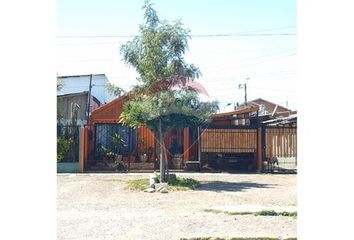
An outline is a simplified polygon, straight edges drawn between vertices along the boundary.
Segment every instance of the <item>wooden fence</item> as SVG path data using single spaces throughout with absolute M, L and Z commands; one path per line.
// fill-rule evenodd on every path
M 269 127 L 269 126 L 265 128 L 265 155 L 266 159 L 276 158 L 280 169 L 289 170 L 295 170 L 297 167 L 297 127 Z
M 256 152 L 257 148 L 257 129 L 251 128 L 223 128 L 217 129 L 204 129 L 201 135 L 201 152 L 228 153 L 235 153 Z
M 297 158 L 297 131 L 296 127 L 266 127 L 266 158 L 275 157 L 292 157 Z

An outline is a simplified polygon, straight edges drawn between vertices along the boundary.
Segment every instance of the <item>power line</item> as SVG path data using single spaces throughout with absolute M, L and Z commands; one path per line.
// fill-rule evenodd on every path
M 219 34 L 201 35 L 197 35 L 191 36 L 197 38 L 214 37 L 241 37 L 248 36 L 246 37 L 264 36 L 293 36 L 297 34 L 295 33 L 261 33 L 257 34 Z
M 259 36 L 294 36 L 298 34 L 294 33 L 258 33 L 254 34 L 240 33 L 242 34 L 234 33 L 225 33 L 223 34 L 205 34 L 195 35 L 191 35 L 189 36 L 197 38 L 210 37 L 241 37 L 248 36 L 246 37 Z M 107 35 L 105 36 L 101 35 L 81 36 L 77 36 L 74 35 L 70 36 L 57 36 L 57 38 L 130 38 L 135 37 L 140 35 Z
M 246 62 L 250 60 L 256 60 L 262 58 L 266 58 L 267 60 L 261 62 L 249 63 L 239 65 L 235 65 L 231 67 L 238 67 L 249 66 L 255 64 L 255 65 L 263 63 L 270 61 L 276 60 L 296 55 L 296 52 L 291 52 L 294 50 L 292 49 L 291 49 L 289 50 L 278 52 L 271 54 L 264 55 L 248 58 L 246 58 L 238 60 L 240 62 Z M 108 62 L 113 62 L 120 61 L 120 59 L 110 59 L 106 58 L 108 59 L 78 59 L 66 61 L 67 62 L 99 62 L 103 61 Z M 290 52 L 288 55 L 280 56 L 284 53 Z M 276 58 L 274 60 L 274 57 L 278 57 Z
M 282 27 L 263 29 L 245 31 L 233 33 L 212 34 L 201 34 L 191 35 L 191 37 L 210 37 L 231 36 L 268 36 L 287 35 L 296 35 L 296 33 L 266 33 L 250 34 L 248 33 L 267 32 L 277 30 L 288 29 L 292 29 L 297 27 L 295 26 L 284 26 L 286 27 Z M 130 38 L 135 37 L 140 35 L 90 35 L 84 36 L 76 35 L 65 35 L 61 36 L 57 36 L 57 38 Z

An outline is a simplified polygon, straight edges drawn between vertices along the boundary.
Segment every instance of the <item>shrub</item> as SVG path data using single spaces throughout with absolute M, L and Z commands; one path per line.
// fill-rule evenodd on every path
M 61 162 L 63 159 L 65 155 L 69 150 L 72 144 L 73 144 L 73 140 L 70 138 L 61 137 L 57 137 L 57 162 Z

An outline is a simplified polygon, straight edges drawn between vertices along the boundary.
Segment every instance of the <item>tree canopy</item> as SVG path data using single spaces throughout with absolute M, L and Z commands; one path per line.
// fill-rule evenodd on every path
M 132 40 L 121 46 L 120 51 L 126 64 L 132 67 L 137 71 L 139 84 L 128 95 L 129 100 L 125 103 L 123 112 L 120 121 L 123 123 L 135 128 L 145 125 L 150 128 L 158 140 L 161 147 L 160 156 L 160 165 L 161 179 L 165 180 L 165 170 L 164 166 L 166 159 L 166 151 L 163 139 L 168 130 L 200 125 L 207 122 L 212 114 L 216 112 L 218 108 L 217 102 L 204 102 L 200 101 L 198 91 L 187 85 L 188 81 L 193 81 L 201 76 L 199 68 L 192 64 L 187 63 L 184 58 L 184 54 L 188 48 L 189 30 L 184 28 L 180 20 L 170 23 L 165 20 L 160 20 L 155 10 L 149 1 L 146 0 L 142 8 L 144 12 L 144 23 L 139 26 L 139 32 L 141 33 Z
M 122 89 L 122 88 L 111 83 L 108 83 L 106 87 L 107 91 L 111 94 L 116 97 L 120 97 L 121 96 L 125 93 L 124 89 Z

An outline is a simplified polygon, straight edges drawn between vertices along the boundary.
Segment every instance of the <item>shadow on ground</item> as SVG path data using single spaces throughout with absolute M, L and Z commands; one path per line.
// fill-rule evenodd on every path
M 243 191 L 248 189 L 257 188 L 273 188 L 278 185 L 276 184 L 265 184 L 246 181 L 240 182 L 235 182 L 215 181 L 211 181 L 205 182 L 207 181 L 202 181 L 200 187 L 195 190 L 200 191 L 211 191 L 220 192 L 225 191 L 234 192 Z

